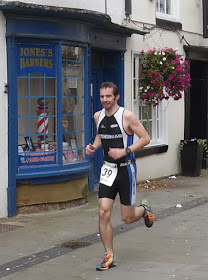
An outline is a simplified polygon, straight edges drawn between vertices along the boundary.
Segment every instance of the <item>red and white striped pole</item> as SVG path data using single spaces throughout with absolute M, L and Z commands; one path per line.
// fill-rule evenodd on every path
M 47 136 L 48 132 L 48 106 L 47 108 L 48 103 L 49 103 L 47 98 L 39 98 L 37 102 L 39 106 L 38 109 L 37 113 L 38 117 L 38 121 L 37 128 L 39 136 L 38 135 L 39 140 L 38 141 L 38 145 L 41 147 L 42 144 L 47 144 L 48 142 L 46 138 L 49 136 Z

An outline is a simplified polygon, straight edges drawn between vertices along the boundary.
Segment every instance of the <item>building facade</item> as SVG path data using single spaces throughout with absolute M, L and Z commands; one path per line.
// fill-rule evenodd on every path
M 85 197 L 88 191 L 92 191 L 99 180 L 99 172 L 102 161 L 102 153 L 101 149 L 92 159 L 85 154 L 85 146 L 95 138 L 96 130 L 93 120 L 93 113 L 100 109 L 99 90 L 101 82 L 109 80 L 117 83 L 121 96 L 120 105 L 134 111 L 146 127 L 147 120 L 142 112 L 144 108 L 138 97 L 140 65 L 141 50 L 169 48 L 178 49 L 179 53 L 189 60 L 194 81 L 193 86 L 183 99 L 176 101 L 163 102 L 156 108 L 151 108 L 148 128 L 151 139 L 150 144 L 136 154 L 138 169 L 138 181 L 162 177 L 180 173 L 178 147 L 180 140 L 186 137 L 200 137 L 207 138 L 206 119 L 206 105 L 201 115 L 204 125 L 199 132 L 194 126 L 192 112 L 198 117 L 194 104 L 202 76 L 205 85 L 206 83 L 207 48 L 206 27 L 203 32 L 203 8 L 202 1 L 190 0 L 181 1 L 177 0 L 106 1 L 69 1 L 30 0 L 26 1 L 0 1 L 0 39 L 1 73 L 0 77 L 1 99 L 1 119 L 0 174 L 2 178 L 0 185 L 0 217 L 12 216 L 17 213 L 17 207 L 74 201 Z M 205 89 L 200 87 L 202 102 L 206 95 Z M 189 11 L 185 8 L 188 3 Z

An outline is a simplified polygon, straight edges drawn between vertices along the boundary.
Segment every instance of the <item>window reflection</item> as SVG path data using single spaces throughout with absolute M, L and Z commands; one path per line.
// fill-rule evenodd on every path
M 83 160 L 85 155 L 84 150 L 84 73 L 83 48 L 78 47 L 66 46 L 62 46 L 62 91 L 63 89 L 62 98 L 62 113 L 63 145 L 63 162 L 66 163 L 70 162 Z
M 84 160 L 84 104 L 84 49 L 80 47 L 62 45 L 62 58 L 60 62 L 62 66 L 62 94 L 57 97 L 57 77 L 44 73 L 44 69 L 41 69 L 42 73 L 29 71 L 29 73 L 18 76 L 18 144 L 19 166 L 50 164 L 54 164 L 58 163 L 59 153 L 62 153 L 62 160 L 64 164 Z M 58 131 L 62 131 L 62 139 L 58 137 Z M 57 103 L 62 104 L 62 109 L 60 112 Z M 58 120 L 58 115 L 62 115 L 62 119 Z M 59 138 L 62 142 L 58 143 Z

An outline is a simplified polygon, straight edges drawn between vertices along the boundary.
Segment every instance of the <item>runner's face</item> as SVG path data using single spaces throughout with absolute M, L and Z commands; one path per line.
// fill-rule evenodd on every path
M 113 90 L 112 88 L 103 88 L 101 89 L 100 90 L 100 99 L 103 106 L 106 110 L 110 110 L 112 108 L 116 105 L 117 105 L 117 102 L 119 98 L 119 95 L 115 96 L 114 97 Z

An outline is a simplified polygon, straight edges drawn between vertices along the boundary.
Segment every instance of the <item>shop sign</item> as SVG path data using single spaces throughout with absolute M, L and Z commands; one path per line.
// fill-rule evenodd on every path
M 31 155 L 19 155 L 19 166 L 39 165 L 52 164 L 56 164 L 56 152 L 49 152 L 51 153 L 43 154 L 38 154 L 34 155 L 34 153 Z
M 29 73 L 42 73 L 47 74 L 53 76 L 55 76 L 55 46 L 51 45 L 26 45 L 20 44 L 17 49 L 18 65 L 18 71 L 17 69 L 18 76 L 23 75 Z

